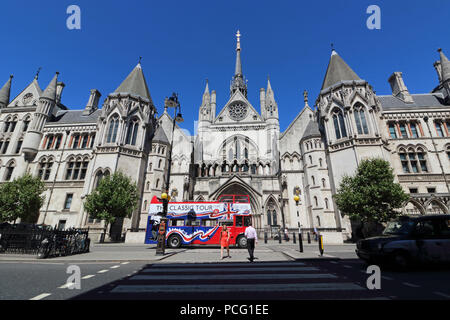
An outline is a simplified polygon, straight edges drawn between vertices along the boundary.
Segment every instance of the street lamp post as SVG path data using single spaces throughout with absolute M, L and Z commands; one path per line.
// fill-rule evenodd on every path
M 172 156 L 173 142 L 175 127 L 177 122 L 179 123 L 183 122 L 181 111 L 181 107 L 176 93 L 173 93 L 171 97 L 165 99 L 165 109 L 170 107 L 174 108 L 174 114 L 172 132 L 171 141 L 169 151 L 168 166 L 165 184 L 165 189 L 161 196 L 163 203 L 163 209 L 160 227 L 158 231 L 157 242 L 156 255 L 165 255 L 166 233 L 168 221 L 167 217 L 168 207 L 168 203 L 170 199 L 169 191 L 171 170 Z

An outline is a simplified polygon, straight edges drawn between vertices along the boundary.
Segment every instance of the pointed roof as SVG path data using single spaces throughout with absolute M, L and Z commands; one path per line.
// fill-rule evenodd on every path
M 113 93 L 125 93 L 134 95 L 139 96 L 146 99 L 151 101 L 151 97 L 149 91 L 142 69 L 141 65 L 139 62 L 137 65 L 126 78 L 121 84 Z
M 268 75 L 267 84 L 267 90 L 266 90 L 267 92 L 271 91 L 273 94 L 273 91 L 271 87 L 270 78 Z
M 322 86 L 321 91 L 341 81 L 361 80 L 359 77 L 346 63 L 337 53 L 335 50 L 333 50 Z
M 0 107 L 6 107 L 9 103 L 10 95 L 11 83 L 13 76 L 12 74 L 9 79 L 5 84 L 0 91 Z
M 52 80 L 51 80 L 49 84 L 42 95 L 41 98 L 46 98 L 55 101 L 56 99 L 56 91 L 57 83 L 59 72 L 56 72 L 56 73 Z
M 439 54 L 440 52 L 441 71 L 442 69 L 441 74 L 442 82 L 443 82 L 450 79 L 450 62 L 443 52 L 442 49 L 438 49 Z
M 152 140 L 152 142 L 156 142 L 165 144 L 169 144 L 169 141 L 162 127 L 163 126 L 159 126 L 156 130 L 156 131 Z
M 204 94 L 209 94 L 209 88 L 208 79 L 206 79 L 206 84 Z
M 321 136 L 321 132 L 320 134 L 318 123 L 315 121 L 311 120 L 308 124 L 304 132 L 302 139 L 305 139 L 311 137 L 317 136 Z

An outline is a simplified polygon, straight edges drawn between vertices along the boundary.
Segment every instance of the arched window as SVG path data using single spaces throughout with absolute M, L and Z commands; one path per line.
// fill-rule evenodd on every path
M 158 163 L 158 168 L 161 168 L 162 164 L 162 159 L 160 159 Z
M 4 179 L 6 181 L 10 181 L 11 178 L 15 167 L 15 162 L 13 161 L 11 162 L 10 162 L 8 166 L 7 165 Z
M 146 187 L 147 192 L 150 188 L 150 182 L 147 182 Z
M 277 214 L 275 209 L 274 211 L 273 209 L 272 214 L 273 225 L 277 225 Z
M 38 176 L 45 181 L 49 179 L 51 171 L 51 169 L 53 165 L 53 161 L 52 159 L 48 159 L 44 158 L 40 161 L 39 165 Z
M 157 179 L 155 187 L 155 189 L 158 189 L 159 187 L 160 179 Z
M 357 128 L 358 134 L 368 134 L 368 128 L 367 124 L 366 119 L 364 108 L 362 105 L 359 104 L 355 106 L 354 113 L 355 120 Z
M 309 161 L 312 166 L 312 157 L 310 154 L 309 159 Z
M 107 140 L 106 142 L 108 143 L 112 143 L 116 142 L 117 137 L 117 133 L 119 124 L 119 117 L 116 115 L 114 115 L 110 120 L 108 131 Z
M 270 226 L 272 225 L 272 223 L 271 210 L 268 210 L 267 213 L 267 225 Z
M 329 209 L 329 203 L 327 198 L 324 199 L 325 204 L 325 208 L 328 209 Z
M 144 203 L 143 211 L 146 211 L 147 209 L 147 200 L 145 200 Z
M 312 185 L 314 186 L 315 184 L 315 177 L 313 176 L 311 176 Z
M 319 166 L 322 167 L 322 158 L 319 158 Z
M 139 122 L 137 118 L 134 118 L 129 122 L 127 130 L 126 142 L 124 143 L 131 145 L 136 145 L 137 134 L 138 132 L 139 126 Z
M 318 216 L 316 216 L 317 224 L 318 227 L 322 226 L 321 225 L 320 217 Z
M 314 201 L 316 208 L 318 205 L 318 199 L 315 195 L 314 197 Z
M 322 178 L 322 187 L 325 188 L 326 186 L 326 182 L 325 178 Z
M 31 121 L 31 120 L 30 116 L 27 116 L 23 121 L 23 126 L 22 131 L 25 132 L 28 130 L 29 125 Z
M 347 137 L 347 133 L 343 114 L 341 110 L 336 109 L 336 110 L 332 117 L 335 129 L 335 131 L 336 139 L 340 139 L 346 137 Z
M 7 151 L 9 146 L 10 140 L 8 139 L 4 142 L 1 152 L 1 154 L 5 154 Z

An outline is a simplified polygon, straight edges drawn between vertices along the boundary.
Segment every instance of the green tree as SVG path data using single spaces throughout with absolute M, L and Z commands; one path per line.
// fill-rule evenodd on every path
M 138 203 L 138 192 L 136 184 L 132 182 L 130 178 L 121 172 L 116 172 L 111 176 L 107 176 L 102 179 L 96 189 L 91 194 L 87 196 L 84 206 L 91 218 L 105 220 L 107 223 L 106 228 L 118 218 L 130 218 Z
M 335 198 L 339 210 L 353 221 L 361 222 L 363 235 L 366 237 L 372 234 L 375 226 L 388 221 L 398 216 L 400 213 L 399 208 L 410 198 L 403 190 L 399 184 L 394 182 L 394 177 L 393 170 L 388 162 L 382 159 L 375 158 L 362 161 L 358 167 L 354 176 L 344 176 L 341 183 Z
M 3 183 L 0 187 L 0 220 L 5 221 L 14 221 L 19 218 L 20 218 L 22 222 L 35 223 L 39 215 L 39 210 L 43 204 L 45 198 L 42 194 L 45 190 L 45 186 L 41 179 L 28 174 L 26 174 L 10 182 Z

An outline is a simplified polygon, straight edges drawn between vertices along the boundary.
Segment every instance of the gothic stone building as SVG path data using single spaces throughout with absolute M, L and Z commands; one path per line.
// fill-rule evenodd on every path
M 326 242 L 339 243 L 351 237 L 352 229 L 349 221 L 336 207 L 333 198 L 344 174 L 353 174 L 361 159 L 376 157 L 388 160 L 394 169 L 397 180 L 411 197 L 401 210 L 408 214 L 449 213 L 450 201 L 450 62 L 440 49 L 440 59 L 434 64 L 439 80 L 429 94 L 410 94 L 400 72 L 394 72 L 388 79 L 392 89 L 392 95 L 377 95 L 368 81 L 361 79 L 336 52 L 332 52 L 320 93 L 313 108 L 309 106 L 306 91 L 304 95 L 305 107 L 278 105 L 270 81 L 260 91 L 259 111 L 247 97 L 247 84 L 242 70 L 240 38 L 238 33 L 235 70 L 230 87 L 228 103 L 217 108 L 215 90 L 210 90 L 207 82 L 198 112 L 199 116 L 196 134 L 192 136 L 176 124 L 173 129 L 173 119 L 167 107 L 159 117 L 139 63 L 116 90 L 108 95 L 99 110 L 100 91 L 92 89 L 85 110 L 71 110 L 63 103 L 62 94 L 64 86 L 56 74 L 43 92 L 40 88 L 37 77 L 16 97 L 10 101 L 11 77 L 0 91 L 0 181 L 9 181 L 28 172 L 42 178 L 46 185 L 45 200 L 38 222 L 63 227 L 90 227 L 93 239 L 102 232 L 104 224 L 89 217 L 83 206 L 84 199 L 98 184 L 102 178 L 119 170 L 131 177 L 139 185 L 140 205 L 129 220 L 118 221 L 111 228 L 111 235 L 126 233 L 126 242 L 143 242 L 149 203 L 153 195 L 160 196 L 168 166 L 171 165 L 170 191 L 173 201 L 196 200 L 213 200 L 224 194 L 247 194 L 250 199 L 256 228 L 273 232 L 284 226 L 294 231 L 316 228 L 321 231 Z M 285 131 L 280 130 L 279 113 L 298 108 L 299 112 Z M 172 162 L 167 161 L 173 140 Z M 297 204 L 294 200 L 295 194 L 301 198 Z

